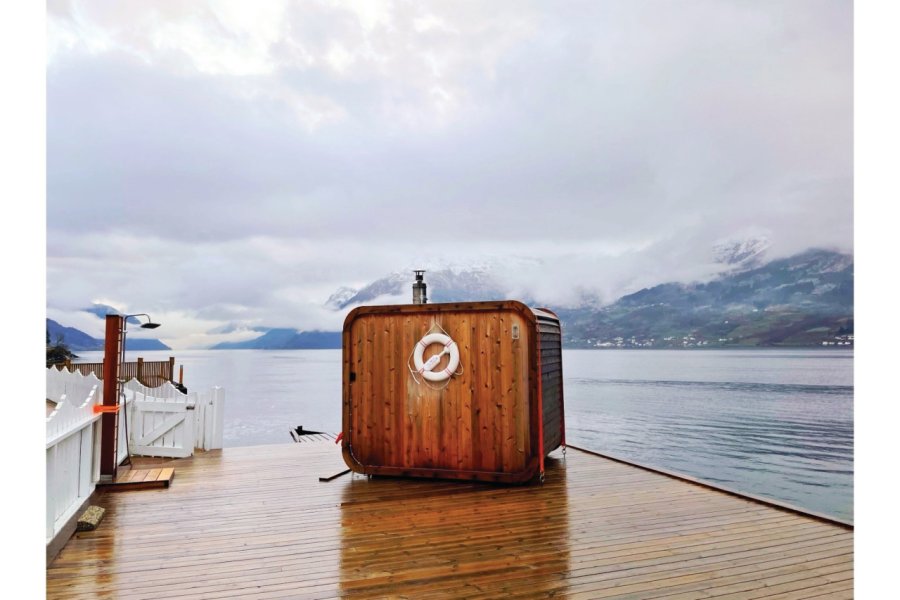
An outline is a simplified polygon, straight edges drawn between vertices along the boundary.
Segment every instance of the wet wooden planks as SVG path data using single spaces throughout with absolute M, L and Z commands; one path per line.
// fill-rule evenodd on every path
M 174 467 L 160 467 L 147 469 L 133 468 L 120 472 L 112 482 L 98 482 L 97 489 L 104 491 L 123 491 L 156 488 L 168 488 L 174 477 Z
M 577 598 L 848 598 L 853 594 L 853 531 L 604 459 L 570 450 L 564 462 L 557 451 L 548 462 L 547 482 L 542 486 L 500 486 L 488 484 L 347 476 L 322 484 L 317 476 L 344 468 L 339 451 L 332 442 L 226 449 L 178 461 L 178 481 L 168 490 L 151 490 L 138 494 L 104 494 L 100 499 L 108 514 L 97 531 L 77 534 L 47 569 L 47 598 L 228 598 L 415 597 L 528 598 L 558 596 Z

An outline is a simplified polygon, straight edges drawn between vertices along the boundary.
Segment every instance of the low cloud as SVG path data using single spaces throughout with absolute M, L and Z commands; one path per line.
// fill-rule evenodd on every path
M 157 334 L 173 346 L 201 346 L 269 326 L 334 330 L 343 318 L 322 305 L 339 286 L 360 287 L 394 270 L 489 263 L 511 289 L 550 304 L 595 297 L 603 301 L 660 281 L 703 279 L 717 273 L 712 251 L 718 241 L 765 235 L 773 258 L 817 245 L 852 252 L 852 6 L 844 2 L 693 2 L 688 5 L 625 0 L 616 2 L 513 3 L 325 2 L 285 3 L 50 2 L 47 76 L 48 312 L 76 311 L 101 297 L 169 319 Z

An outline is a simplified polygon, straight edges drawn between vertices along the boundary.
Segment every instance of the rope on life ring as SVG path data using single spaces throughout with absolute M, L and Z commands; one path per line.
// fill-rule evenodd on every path
M 441 333 L 431 333 L 426 335 L 416 344 L 412 356 L 416 374 L 431 382 L 441 382 L 450 378 L 459 366 L 459 350 L 457 345 L 448 335 Z M 433 355 L 425 362 L 424 357 L 424 352 L 427 347 L 435 343 L 443 344 L 442 352 Z M 436 372 L 432 370 L 440 361 L 443 354 L 450 354 L 449 362 L 446 368 Z

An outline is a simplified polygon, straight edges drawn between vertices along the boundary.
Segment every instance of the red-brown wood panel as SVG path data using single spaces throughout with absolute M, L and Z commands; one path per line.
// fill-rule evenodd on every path
M 360 307 L 347 316 L 344 332 L 344 454 L 347 464 L 359 473 L 511 481 L 529 480 L 536 474 L 539 449 L 537 396 L 551 388 L 538 385 L 539 334 L 542 342 L 548 333 L 539 333 L 534 311 L 515 301 L 498 302 Z M 409 367 L 416 343 L 428 333 L 445 331 L 457 344 L 461 364 L 449 381 L 433 383 L 413 374 Z M 442 349 L 435 343 L 424 352 L 425 360 Z M 450 358 L 445 355 L 434 371 L 446 368 Z M 558 423 L 557 409 L 544 412 Z M 556 344 L 556 364 L 561 364 Z

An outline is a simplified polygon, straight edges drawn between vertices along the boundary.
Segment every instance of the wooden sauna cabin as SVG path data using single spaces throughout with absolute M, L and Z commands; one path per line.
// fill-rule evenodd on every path
M 492 481 L 511 483 L 543 479 L 544 456 L 565 443 L 560 320 L 548 309 L 531 308 L 518 301 L 479 302 L 358 307 L 348 314 L 343 327 L 343 408 L 342 449 L 345 462 L 354 471 L 361 474 Z

